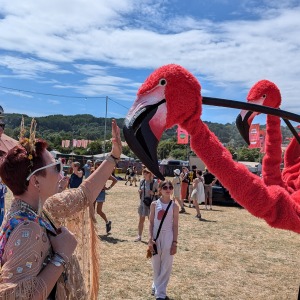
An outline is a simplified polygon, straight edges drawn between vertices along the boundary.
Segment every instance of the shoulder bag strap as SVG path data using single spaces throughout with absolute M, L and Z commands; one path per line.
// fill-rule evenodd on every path
M 154 241 L 156 241 L 158 239 L 161 229 L 162 226 L 165 218 L 169 209 L 170 205 L 171 206 L 172 201 L 171 199 L 164 214 L 159 226 L 156 237 Z
M 153 179 L 150 183 L 150 190 L 153 191 L 153 186 L 154 182 Z M 150 195 L 152 200 L 153 200 L 154 196 L 155 195 Z

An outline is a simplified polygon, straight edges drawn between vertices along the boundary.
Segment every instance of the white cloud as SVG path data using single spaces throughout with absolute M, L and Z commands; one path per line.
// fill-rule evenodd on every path
M 54 105 L 58 105 L 61 104 L 61 101 L 56 100 L 52 99 L 48 99 L 50 100 L 47 100 L 47 102 Z
M 0 5 L 0 12 L 3 16 L 0 25 L 0 48 L 10 54 L 0 56 L 0 66 L 21 78 L 35 79 L 48 73 L 61 74 L 75 70 L 80 76 L 76 83 L 59 81 L 54 87 L 68 89 L 87 96 L 102 95 L 110 95 L 119 99 L 132 99 L 140 83 L 118 76 L 111 75 L 112 67 L 138 69 L 153 69 L 161 65 L 174 62 L 182 65 L 220 90 L 223 97 L 232 97 L 233 92 L 248 90 L 257 80 L 265 78 L 275 82 L 281 90 L 284 99 L 282 108 L 291 108 L 300 114 L 298 93 L 296 89 L 299 85 L 300 71 L 300 40 L 298 36 L 300 31 L 300 9 L 298 1 L 250 1 L 240 1 L 256 18 L 243 19 L 241 14 L 237 20 L 215 22 L 177 13 L 173 10 L 167 11 L 173 1 L 160 2 L 148 0 L 140 1 L 129 0 L 93 1 L 84 0 L 48 1 L 15 1 L 3 0 Z M 24 58 L 25 53 L 30 57 Z
M 107 68 L 104 67 L 99 65 L 85 64 L 74 64 L 74 67 L 81 73 L 85 75 L 92 76 L 96 75 L 105 74 L 105 72 Z
M 6 55 L 0 55 L 0 66 L 4 67 L 9 70 L 14 74 L 14 77 L 26 79 L 34 79 L 38 77 L 43 73 L 49 72 L 59 74 L 67 74 L 71 72 L 69 71 L 60 69 L 58 65 L 51 63 L 31 58 L 24 58 L 16 56 Z

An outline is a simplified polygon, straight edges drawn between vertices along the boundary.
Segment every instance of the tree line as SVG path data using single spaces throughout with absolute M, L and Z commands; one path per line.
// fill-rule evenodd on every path
M 52 115 L 36 118 L 37 124 L 37 129 L 36 136 L 44 139 L 48 142 L 50 151 L 55 150 L 64 153 L 69 153 L 72 151 L 80 155 L 90 155 L 99 154 L 107 151 L 112 148 L 110 143 L 111 135 L 111 124 L 112 118 L 100 118 L 87 114 L 80 114 L 71 116 L 59 115 Z M 259 149 L 249 149 L 239 133 L 234 123 L 228 123 L 224 124 L 209 122 L 205 122 L 209 128 L 232 154 L 234 159 L 248 161 L 261 161 L 262 155 Z M 190 154 L 194 154 L 188 145 L 178 145 L 177 142 L 176 126 L 165 131 L 158 146 L 158 159 L 169 158 L 187 160 Z M 22 114 L 6 114 L 5 121 L 6 123 L 5 134 L 15 139 L 19 138 L 21 118 Z M 85 148 L 62 148 L 62 140 L 68 140 L 72 141 L 74 139 L 84 139 L 93 141 Z M 283 126 L 281 127 L 283 138 L 283 142 L 286 143 L 291 134 L 287 127 Z M 25 123 L 29 133 L 30 123 L 32 118 L 26 115 L 23 115 Z M 127 145 L 123 149 L 123 154 L 133 157 L 135 157 Z M 124 123 L 124 118 L 115 119 L 119 127 L 122 128 Z M 124 142 L 122 130 L 121 131 L 121 137 Z M 265 125 L 260 127 L 265 130 Z M 104 139 L 106 140 L 104 148 Z

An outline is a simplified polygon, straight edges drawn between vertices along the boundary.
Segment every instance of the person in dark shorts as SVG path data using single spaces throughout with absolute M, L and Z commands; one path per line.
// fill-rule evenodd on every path
M 107 187 L 106 188 L 106 184 L 99 194 L 94 204 L 96 206 L 97 204 L 96 210 L 97 214 L 105 221 L 106 225 L 106 233 L 108 233 L 111 231 L 111 227 L 112 221 L 108 220 L 106 215 L 103 211 L 103 205 L 105 201 L 106 190 L 110 190 L 117 182 L 117 180 L 112 174 L 107 181 L 111 181 L 111 185 Z M 94 170 L 95 170 L 101 165 L 102 161 L 100 160 L 96 160 L 95 163 Z
M 215 183 L 217 179 L 212 173 L 211 174 L 207 168 L 205 168 L 205 171 L 203 175 L 204 179 L 205 198 L 205 208 L 207 211 L 207 202 L 209 202 L 210 208 L 211 211 L 212 209 L 212 187 Z

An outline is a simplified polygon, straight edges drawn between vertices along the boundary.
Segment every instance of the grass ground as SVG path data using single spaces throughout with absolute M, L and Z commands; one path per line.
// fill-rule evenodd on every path
M 271 228 L 265 222 L 254 217 L 245 210 L 237 207 L 229 207 L 215 206 L 213 211 L 201 211 L 204 221 L 200 221 L 194 217 L 196 213 L 194 208 L 187 208 L 187 213 L 180 215 L 178 246 L 178 252 L 175 257 L 171 278 L 168 288 L 168 296 L 172 299 L 296 299 L 300 283 L 299 276 L 300 265 L 299 256 L 299 235 L 286 231 Z M 150 295 L 150 288 L 152 281 L 152 271 L 150 261 L 146 259 L 148 221 L 146 221 L 142 243 L 133 241 L 137 234 L 137 225 L 138 219 L 137 208 L 139 202 L 137 188 L 125 185 L 121 180 L 108 194 L 103 208 L 112 223 L 112 233 L 106 236 L 104 223 L 98 216 L 102 255 L 101 264 L 101 288 L 99 299 L 154 299 Z
M 214 206 L 213 211 L 202 210 L 203 222 L 195 218 L 195 209 L 187 207 L 187 213 L 180 215 L 178 246 L 178 252 L 175 257 L 172 274 L 168 287 L 168 295 L 172 300 L 187 299 L 236 299 L 240 300 L 259 299 L 289 299 L 293 300 L 297 298 L 300 281 L 299 276 L 300 265 L 299 256 L 299 235 L 291 232 L 271 228 L 265 222 L 254 217 L 245 210 L 237 207 Z M 137 226 L 138 218 L 137 209 L 139 201 L 136 187 L 126 186 L 121 180 L 112 190 L 108 191 L 107 200 L 104 205 L 104 210 L 112 223 L 112 232 L 107 236 L 105 232 L 105 225 L 98 215 L 98 230 L 101 241 L 101 274 L 99 299 L 103 300 L 120 299 L 155 299 L 150 294 L 152 279 L 151 261 L 146 259 L 148 221 L 146 220 L 143 238 L 143 242 L 134 242 L 137 232 Z

